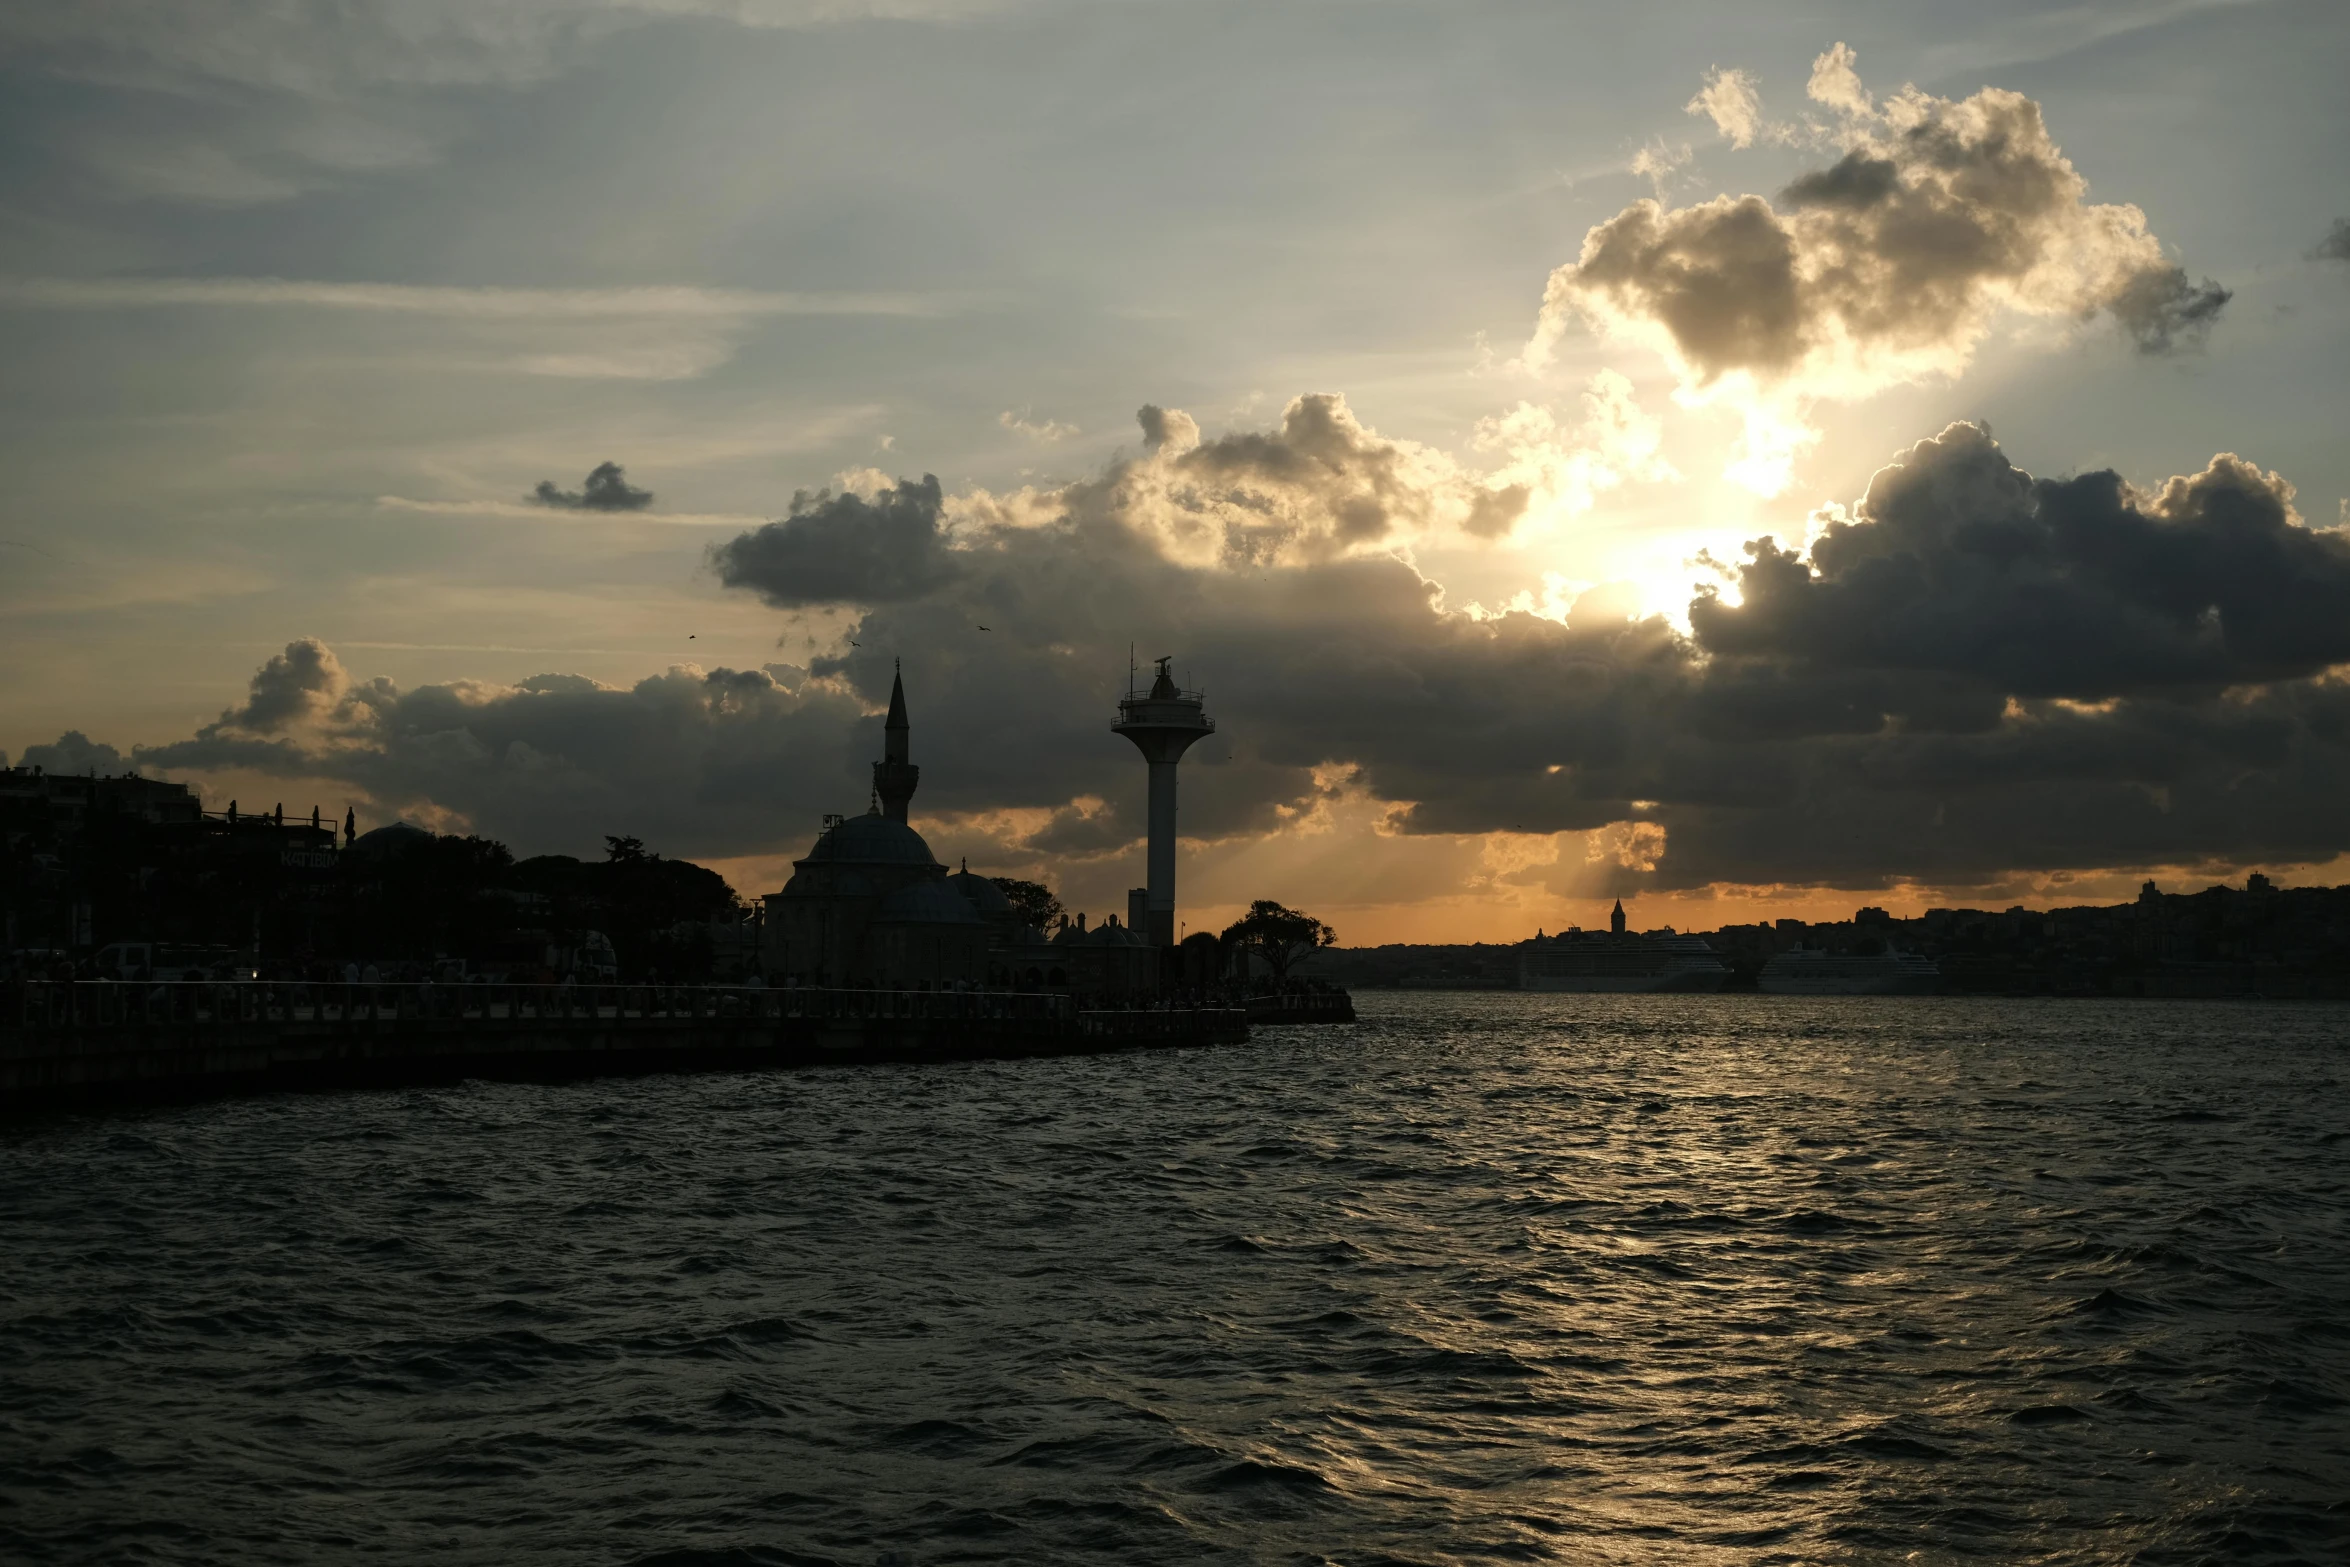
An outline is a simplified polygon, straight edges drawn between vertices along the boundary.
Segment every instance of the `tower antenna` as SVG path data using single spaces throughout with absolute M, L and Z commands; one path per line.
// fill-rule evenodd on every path
M 1146 762 L 1148 775 L 1148 852 L 1144 910 L 1146 939 L 1163 950 L 1175 946 L 1179 933 L 1176 900 L 1177 819 L 1176 778 L 1178 761 L 1190 746 L 1216 729 L 1197 694 L 1178 689 L 1171 673 L 1172 655 L 1157 660 L 1158 678 L 1147 694 L 1136 690 L 1135 649 L 1130 642 L 1130 686 L 1112 730 L 1134 743 Z

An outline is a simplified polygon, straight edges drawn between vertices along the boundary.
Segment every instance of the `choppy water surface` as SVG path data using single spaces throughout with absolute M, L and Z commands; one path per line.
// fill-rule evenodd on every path
M 2350 1550 L 2350 1009 L 2208 1005 L 1591 997 L 1366 996 L 1358 1027 L 1262 1031 L 1250 1047 L 1091 1059 L 280 1098 L 0 1126 L 0 1558 L 22 1561 L 563 1563 L 2345 1561 Z

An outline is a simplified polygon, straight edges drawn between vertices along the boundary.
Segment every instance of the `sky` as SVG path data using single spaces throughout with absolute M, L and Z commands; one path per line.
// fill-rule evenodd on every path
M 15 763 L 160 773 L 227 800 L 490 834 L 522 853 L 598 854 L 607 833 L 719 867 L 746 896 L 779 889 L 826 812 L 864 809 L 893 667 L 903 662 L 923 780 L 913 817 L 943 860 L 1050 881 L 1072 908 L 1117 911 L 1142 873 L 1143 766 L 1109 727 L 1130 659 L 1171 655 L 1220 728 L 1183 763 L 1183 922 L 1214 929 L 1263 896 L 1320 914 L 1345 942 L 1511 940 L 1629 908 L 1635 926 L 2102 901 L 2266 872 L 2291 884 L 2350 878 L 2350 96 L 2350 16 L 2334 3 L 1864 4 L 847 0 L 19 0 L 0 27 L 0 752 Z

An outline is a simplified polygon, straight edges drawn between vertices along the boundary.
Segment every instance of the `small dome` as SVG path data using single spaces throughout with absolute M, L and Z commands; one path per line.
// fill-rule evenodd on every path
M 982 917 L 1010 915 L 1013 907 L 1009 898 L 991 879 L 965 871 L 948 876 L 946 884 L 966 899 Z
M 981 923 L 980 917 L 960 894 L 941 881 L 925 880 L 899 889 L 881 900 L 872 917 L 875 924 L 949 924 L 976 925 Z
M 432 840 L 436 836 L 427 830 L 405 821 L 396 821 L 358 836 L 350 847 L 350 852 L 365 856 L 382 856 L 401 853 L 418 844 Z
M 1051 939 L 1054 945 L 1086 945 L 1110 947 L 1148 947 L 1153 944 L 1138 931 L 1124 925 L 1106 922 L 1083 931 L 1073 924 L 1057 932 Z
M 827 863 L 915 865 L 929 866 L 938 864 L 921 835 L 906 824 L 881 815 L 871 813 L 845 819 L 840 825 L 824 830 L 806 857 L 806 861 Z

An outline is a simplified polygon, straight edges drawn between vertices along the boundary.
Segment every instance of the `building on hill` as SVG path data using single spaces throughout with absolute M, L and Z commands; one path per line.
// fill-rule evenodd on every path
M 1537 937 L 1519 946 L 1518 986 L 1525 990 L 1583 992 L 1719 991 L 1731 979 L 1731 971 L 1705 939 L 1666 929 L 1638 934 L 1628 933 L 1620 900 L 1611 915 L 1611 930 L 1604 935 L 1571 929 L 1555 937 Z

